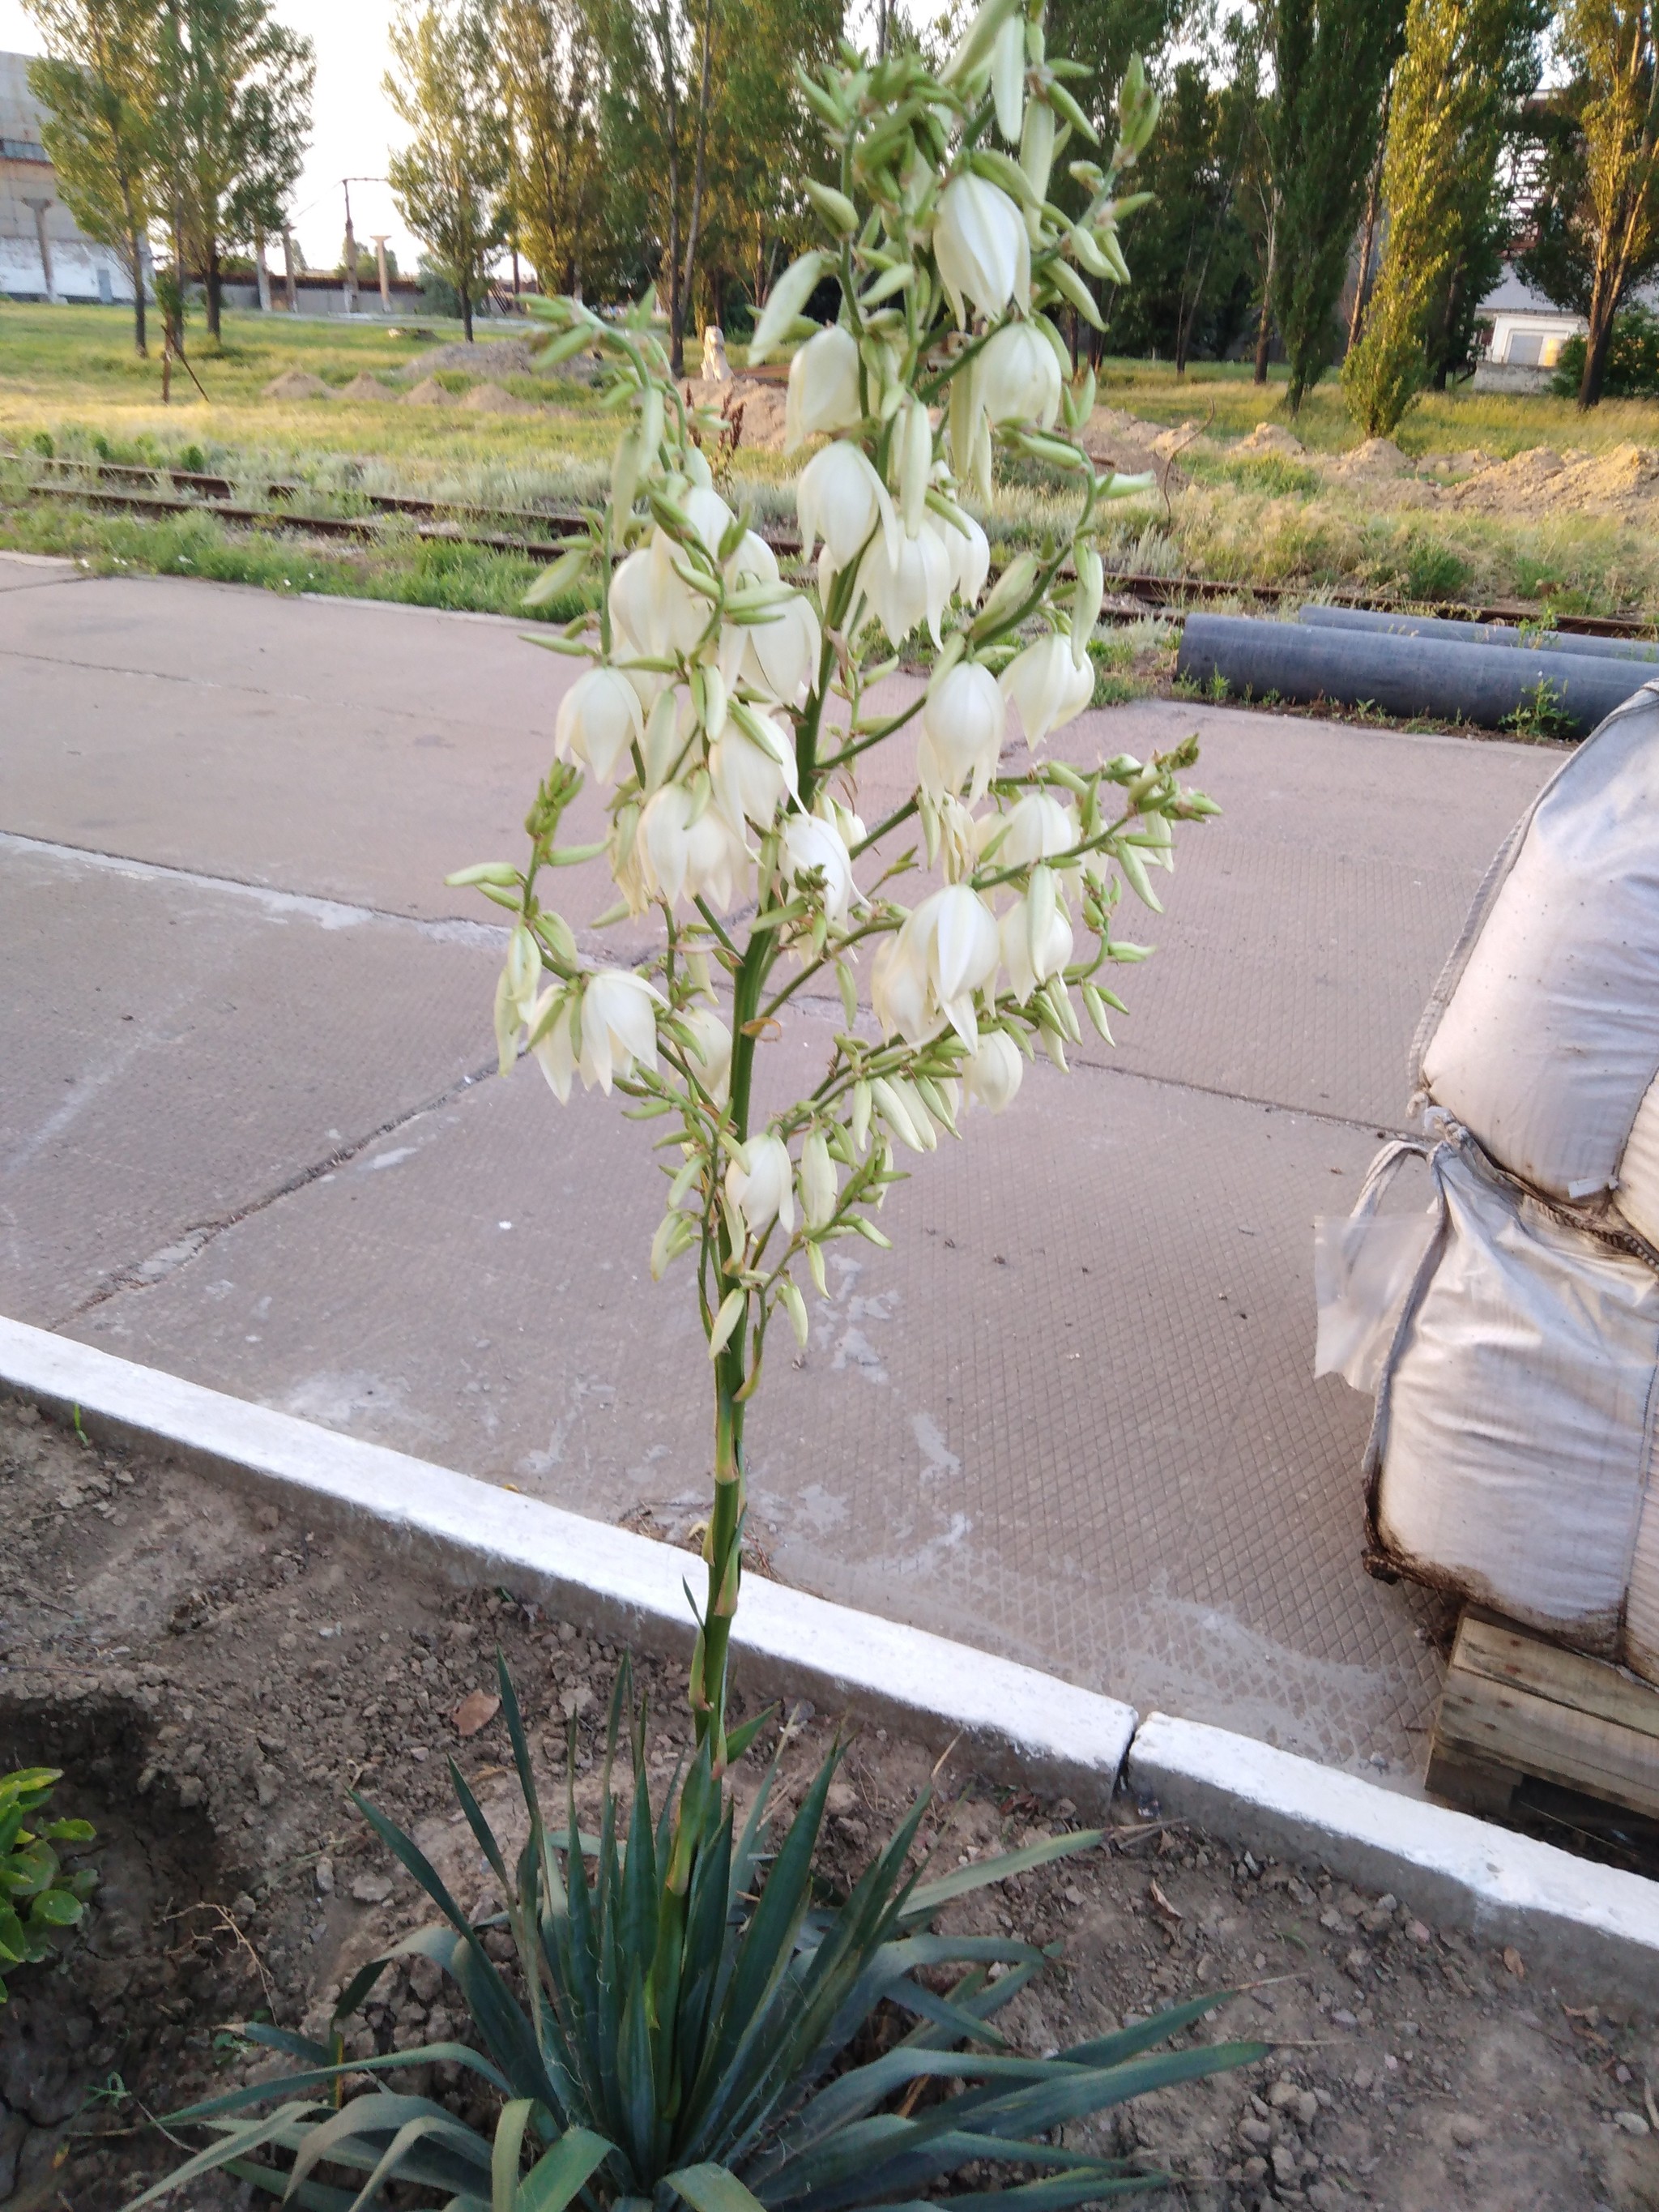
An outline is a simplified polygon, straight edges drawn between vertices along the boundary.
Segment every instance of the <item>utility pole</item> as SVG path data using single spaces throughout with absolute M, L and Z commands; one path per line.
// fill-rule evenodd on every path
M 375 245 L 380 291 L 383 312 L 390 314 L 392 305 L 390 292 L 386 247 L 388 234 L 373 234 L 373 241 Z
M 349 179 L 343 179 L 345 206 L 344 260 L 344 304 L 347 316 L 354 315 L 357 310 L 357 288 L 356 249 L 349 198 Z
M 55 203 L 49 198 L 26 198 L 24 203 L 33 213 L 39 251 L 42 269 L 45 295 L 48 303 L 57 303 L 58 298 L 51 248 L 46 223 L 46 212 Z

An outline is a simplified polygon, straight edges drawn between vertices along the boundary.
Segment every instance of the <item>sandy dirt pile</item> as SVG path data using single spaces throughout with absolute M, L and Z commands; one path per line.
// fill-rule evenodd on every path
M 1494 514 L 1602 514 L 1632 521 L 1651 521 L 1659 501 L 1659 451 L 1626 441 L 1600 454 L 1571 451 L 1561 455 L 1545 447 L 1533 448 L 1479 471 L 1455 488 L 1449 495 L 1461 506 Z
M 418 383 L 404 396 L 404 404 L 422 406 L 446 407 L 453 404 L 452 394 L 434 378 L 428 376 Z
M 1176 457 L 1198 439 L 1201 426 L 1189 421 L 1173 429 L 1135 416 L 1127 410 L 1097 406 L 1082 432 L 1083 447 L 1097 465 L 1109 465 L 1125 475 L 1152 473 L 1161 485 L 1172 489 L 1187 480 L 1173 464 Z
M 532 402 L 516 397 L 492 380 L 487 380 L 471 387 L 459 403 L 463 410 L 473 412 L 516 416 L 533 415 L 539 411 Z
M 338 396 L 349 400 L 391 402 L 402 397 L 370 372 L 362 372 L 340 390 Z
M 1307 449 L 1296 436 L 1279 424 L 1263 420 L 1232 449 L 1236 454 L 1249 456 L 1272 455 L 1289 459 L 1304 459 Z
M 453 1755 L 511 1850 L 524 1826 L 493 1680 L 498 1644 L 517 1683 L 545 1797 L 562 1804 L 574 1721 L 574 1788 L 583 1826 L 597 1826 L 605 1714 L 619 1649 L 496 1588 L 460 1588 L 373 1545 L 158 1462 L 88 1443 L 0 1398 L 0 1753 L 68 1769 L 54 1811 L 96 1824 L 97 1899 L 56 1967 L 20 1971 L 0 2014 L 0 2197 L 31 2211 L 111 2212 L 179 2159 L 146 2122 L 202 2089 L 228 2089 L 271 2062 L 224 2028 L 263 2007 L 283 2027 L 319 2032 L 344 1981 L 432 1912 L 350 1802 L 356 1786 L 411 1833 L 468 1912 L 483 1917 L 498 1901 L 443 1771 Z M 998 2018 L 1014 2050 L 1040 2051 L 1101 2033 L 1203 1988 L 1232 1992 L 1194 2035 L 1273 2041 L 1272 2054 L 1248 2069 L 1163 2094 L 1093 2124 L 1100 2145 L 1188 2176 L 1179 2200 L 1196 2212 L 1342 2212 L 1364 2204 L 1400 2212 L 1560 2212 L 1567 2206 L 1638 2212 L 1659 2203 L 1659 2142 L 1643 2115 L 1659 2065 L 1655 2021 L 1542 1981 L 1523 1957 L 1433 1926 L 1416 1899 L 1361 1893 L 1313 1864 L 1274 1863 L 1121 1801 L 1101 1844 L 951 1906 L 952 1928 L 1012 1930 L 1060 1954 Z M 928 1778 L 934 1752 L 870 1727 L 858 1730 L 830 1797 L 823 1872 L 848 1885 Z M 959 1756 L 944 1765 L 920 1841 L 939 1870 L 1079 1824 L 1077 1808 L 983 1782 Z M 349 2057 L 472 2034 L 454 1988 L 423 1960 L 386 1975 L 344 2029 Z M 649 1698 L 649 1773 L 659 1787 L 687 1749 L 684 1667 L 647 1660 L 635 1672 Z M 798 1705 L 781 1767 L 783 1802 L 798 1802 L 842 1721 Z M 441 2099 L 488 2130 L 495 2106 L 476 2077 L 445 2063 L 383 2078 Z M 191 2190 L 191 2212 L 235 2212 L 234 2185 Z M 734 1778 L 750 1795 L 777 1737 L 770 1728 Z M 507 1937 L 483 1939 L 512 1979 Z
M 787 389 L 782 382 L 739 374 L 726 380 L 696 378 L 686 380 L 680 388 L 693 406 L 718 410 L 737 429 L 736 444 L 757 450 L 781 453 L 783 449 Z
M 1436 452 L 1423 456 L 1417 464 L 1419 475 L 1431 478 L 1462 478 L 1494 466 L 1494 456 L 1483 448 L 1471 448 L 1455 452 Z
M 480 337 L 475 343 L 453 342 L 427 349 L 404 365 L 398 374 L 410 380 L 430 377 L 441 371 L 465 371 L 472 374 L 495 377 L 531 373 L 535 357 L 547 342 L 520 337 L 488 338 Z
M 264 397 L 280 401 L 290 401 L 334 397 L 333 388 L 315 375 L 297 368 L 289 368 L 272 380 L 264 388 Z
M 1370 438 L 1342 454 L 1331 465 L 1328 473 L 1338 481 L 1384 481 L 1411 477 L 1414 472 L 1413 463 L 1393 440 L 1386 438 Z

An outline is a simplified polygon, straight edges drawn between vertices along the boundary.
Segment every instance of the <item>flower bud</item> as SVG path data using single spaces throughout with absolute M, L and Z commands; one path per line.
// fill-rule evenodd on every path
M 803 1142 L 799 1173 L 799 1182 L 804 1215 L 808 1225 L 817 1230 L 826 1226 L 834 1216 L 839 1195 L 838 1179 L 823 1132 L 814 1128 Z

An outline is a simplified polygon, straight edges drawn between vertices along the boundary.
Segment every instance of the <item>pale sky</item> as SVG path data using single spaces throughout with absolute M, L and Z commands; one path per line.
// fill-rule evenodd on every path
M 275 13 L 285 25 L 312 38 L 318 60 L 312 145 L 295 194 L 295 232 L 309 263 L 325 268 L 338 264 L 345 214 L 340 179 L 385 177 L 389 145 L 398 144 L 404 134 L 380 89 L 387 61 L 386 32 L 392 9 L 386 0 L 276 0 Z M 385 183 L 352 183 L 351 199 L 355 231 L 365 245 L 375 231 L 386 230 L 402 269 L 413 273 L 417 250 L 399 223 Z M 0 0 L 0 50 L 35 54 L 41 50 L 38 33 L 19 0 Z M 281 268 L 279 245 L 270 255 L 274 268 Z

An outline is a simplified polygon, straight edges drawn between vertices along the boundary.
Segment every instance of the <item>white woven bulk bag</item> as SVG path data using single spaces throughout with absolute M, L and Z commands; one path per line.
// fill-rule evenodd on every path
M 1426 1010 L 1413 1050 L 1414 1088 L 1468 1128 L 1496 1160 L 1528 1184 L 1565 1202 L 1590 1200 L 1615 1189 L 1632 1127 L 1659 1071 L 1659 696 L 1647 685 L 1587 739 L 1545 788 L 1492 866 Z M 1638 1206 L 1659 1226 L 1659 1099 L 1655 1099 L 1653 1139 L 1641 1155 Z
M 1365 1267 L 1355 1248 L 1377 1193 L 1370 1187 L 1350 1226 L 1350 1271 L 1322 1337 L 1351 1375 L 1377 1371 L 1376 1408 L 1366 1464 L 1374 1548 L 1401 1572 L 1482 1603 L 1581 1650 L 1626 1662 L 1659 1680 L 1659 1505 L 1646 1515 L 1648 1626 L 1626 1638 L 1626 1609 L 1659 1411 L 1659 1276 L 1644 1263 L 1518 1193 L 1468 1142 L 1445 1141 L 1427 1154 L 1435 1188 L 1434 1218 L 1373 1215 L 1371 1230 L 1383 1240 L 1377 1264 Z M 1408 1286 L 1398 1279 L 1407 1221 L 1418 1230 L 1419 1265 Z M 1387 1346 L 1366 1345 L 1358 1313 L 1370 1285 L 1373 1328 Z M 1378 1160 L 1385 1175 L 1403 1147 Z
M 1626 1665 L 1650 1680 L 1659 1684 L 1659 1468 L 1650 1468 L 1647 1491 L 1633 1553 L 1620 1656 Z

